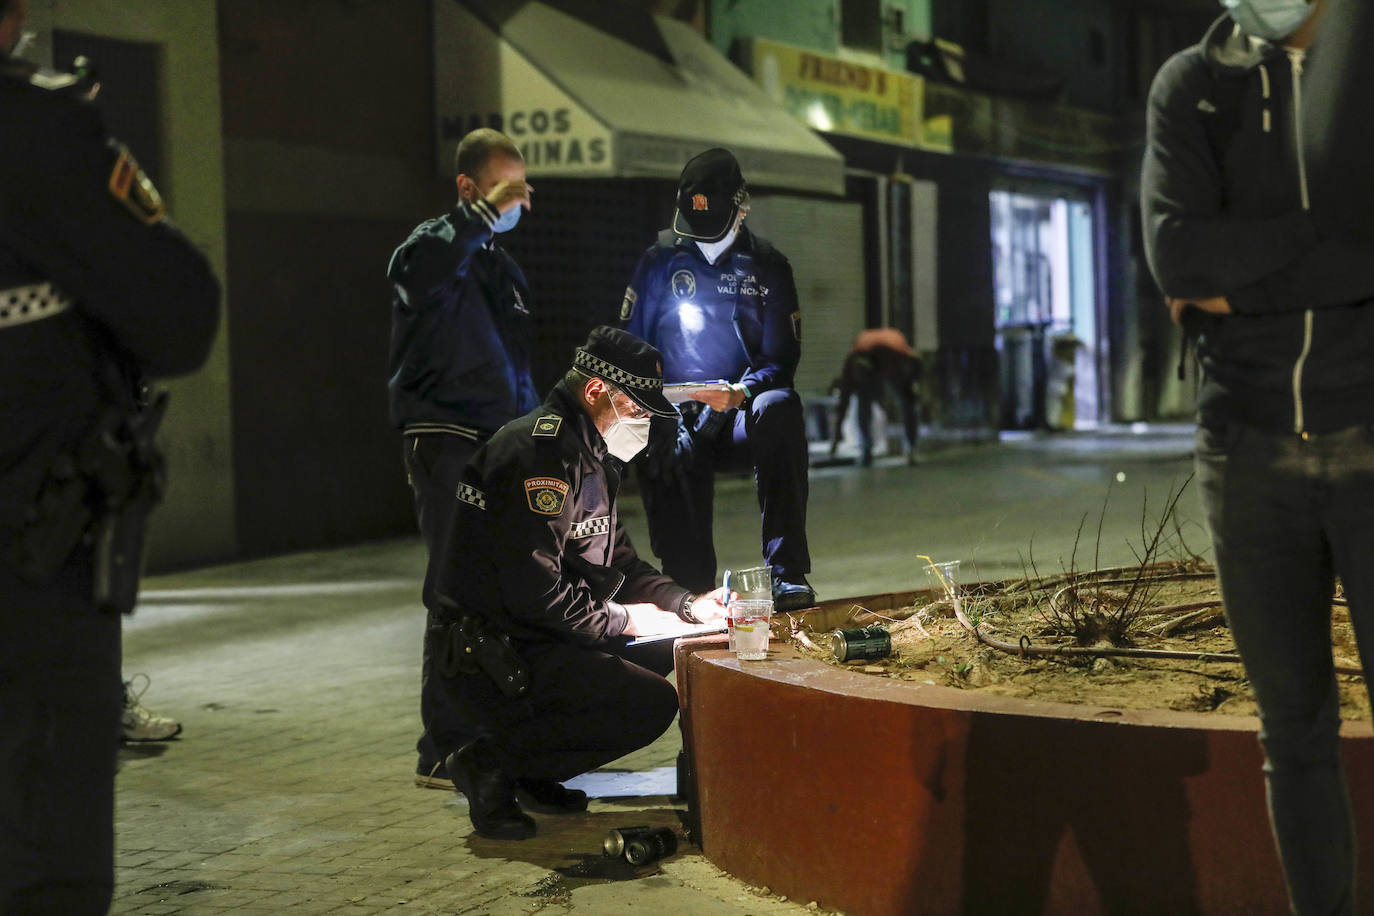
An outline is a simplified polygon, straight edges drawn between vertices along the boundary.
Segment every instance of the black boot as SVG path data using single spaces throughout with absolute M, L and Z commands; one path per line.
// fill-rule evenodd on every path
M 446 761 L 446 768 L 456 788 L 467 798 L 470 818 L 476 832 L 485 838 L 521 840 L 533 837 L 536 831 L 536 822 L 521 810 L 514 796 L 514 780 L 500 769 L 483 769 L 477 762 L 474 741 L 448 757 Z
M 816 601 L 814 592 L 803 574 L 773 574 L 772 588 L 775 614 L 800 610 L 814 606 Z
M 516 796 L 522 807 L 544 814 L 568 814 L 587 811 L 588 801 L 586 793 L 580 790 L 570 790 L 554 779 L 523 777 L 516 780 Z

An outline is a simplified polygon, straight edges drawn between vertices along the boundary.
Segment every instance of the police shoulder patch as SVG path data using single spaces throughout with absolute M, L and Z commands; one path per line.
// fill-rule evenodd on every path
M 563 512 L 570 484 L 558 478 L 542 477 L 525 479 L 524 485 L 530 509 L 537 514 L 549 516 L 558 516 Z
M 619 315 L 621 322 L 628 322 L 632 316 L 637 299 L 637 294 L 633 287 L 627 286 Z
M 563 418 L 557 415 L 546 415 L 538 418 L 535 422 L 531 435 L 534 437 L 556 437 L 560 429 Z
M 151 226 L 165 217 L 165 205 L 159 193 L 127 148 L 121 146 L 117 148 L 118 154 L 107 183 L 110 193 L 142 223 Z

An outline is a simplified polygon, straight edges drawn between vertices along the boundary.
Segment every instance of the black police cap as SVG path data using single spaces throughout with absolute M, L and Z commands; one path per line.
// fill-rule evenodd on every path
M 688 161 L 680 176 L 673 230 L 679 235 L 701 241 L 714 242 L 724 237 L 747 197 L 744 180 L 737 160 L 727 149 L 713 147 Z
M 614 385 L 641 406 L 660 416 L 675 418 L 678 414 L 663 394 L 662 360 L 658 350 L 634 335 L 620 329 L 608 326 L 599 326 L 591 331 L 586 343 L 575 351 L 573 366 Z

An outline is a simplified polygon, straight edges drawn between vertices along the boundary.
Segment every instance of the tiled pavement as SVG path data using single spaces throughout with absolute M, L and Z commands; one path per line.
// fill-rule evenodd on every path
M 584 817 L 538 817 L 540 836 L 524 843 L 498 843 L 473 836 L 460 796 L 412 787 L 421 614 L 416 597 L 424 556 L 416 538 L 154 577 L 147 581 L 138 613 L 126 623 L 125 672 L 150 674 L 146 705 L 184 721 L 181 739 L 125 749 L 118 781 L 116 913 L 352 913 L 515 914 L 519 913 L 760 914 L 816 912 L 721 874 L 692 846 L 640 874 L 610 870 L 598 851 L 608 828 L 639 823 L 674 825 L 684 805 L 663 794 L 595 801 Z M 913 553 L 978 560 L 983 577 L 1011 574 L 1030 534 L 1041 559 L 1064 554 L 1084 513 L 1101 508 L 1107 480 L 1129 474 L 1128 496 L 1115 495 L 1101 565 L 1130 560 L 1124 541 L 1139 525 L 1141 486 L 1156 500 L 1186 475 L 1187 441 L 1177 433 L 1147 441 L 1016 443 L 934 455 L 918 469 L 885 462 L 866 472 L 836 467 L 812 471 L 811 529 L 815 584 L 825 598 L 915 587 Z M 756 510 L 747 480 L 722 481 L 717 500 L 717 544 L 724 565 L 757 551 Z M 681 742 L 675 726 L 657 743 L 613 765 L 664 783 Z M 634 496 L 622 503 L 633 538 L 648 545 Z

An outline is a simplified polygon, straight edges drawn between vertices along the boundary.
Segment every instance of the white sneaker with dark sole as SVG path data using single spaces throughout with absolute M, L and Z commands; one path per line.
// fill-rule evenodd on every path
M 124 741 L 131 742 L 164 741 L 173 738 L 182 731 L 182 726 L 177 720 L 156 714 L 142 705 L 140 700 L 150 684 L 150 679 L 145 674 L 138 674 L 124 683 L 124 704 L 121 716 L 121 733 Z M 139 677 L 143 678 L 142 688 L 135 692 L 133 686 L 134 681 Z

